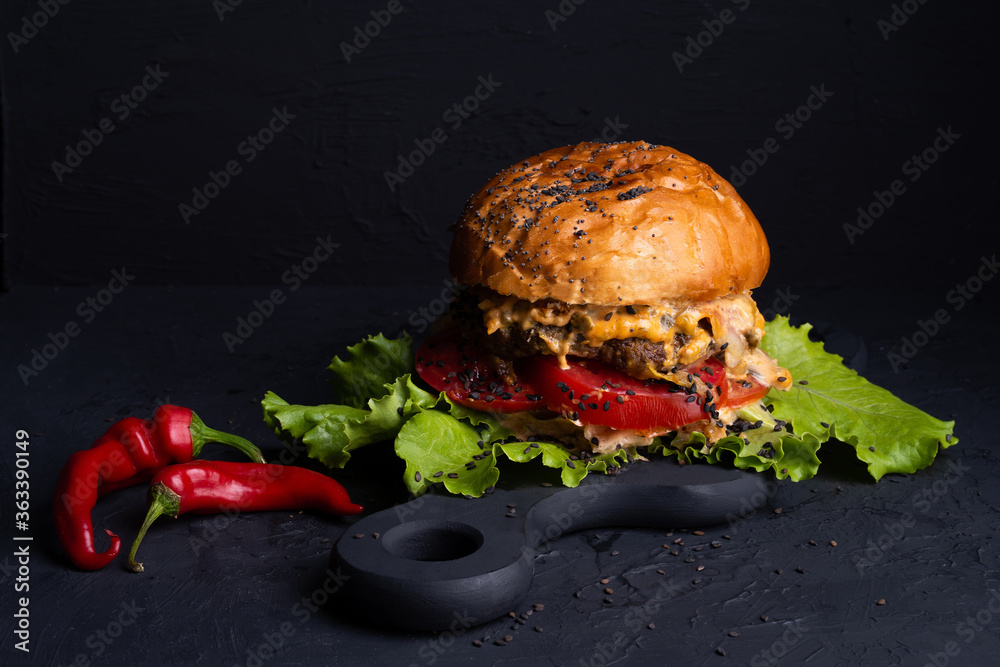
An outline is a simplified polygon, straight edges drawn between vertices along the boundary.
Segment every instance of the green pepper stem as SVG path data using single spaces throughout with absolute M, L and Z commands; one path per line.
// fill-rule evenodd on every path
M 156 483 L 150 488 L 151 499 L 150 506 L 143 524 L 131 547 L 128 557 L 128 567 L 134 572 L 144 572 L 143 564 L 134 561 L 140 543 L 149 527 L 159 516 L 166 514 L 175 518 L 179 515 L 180 495 L 162 483 Z
M 244 438 L 208 427 L 196 414 L 192 412 L 190 427 L 192 438 L 192 456 L 197 457 L 206 443 L 216 443 L 228 445 L 242 452 L 255 462 L 260 464 L 267 463 L 260 449 Z

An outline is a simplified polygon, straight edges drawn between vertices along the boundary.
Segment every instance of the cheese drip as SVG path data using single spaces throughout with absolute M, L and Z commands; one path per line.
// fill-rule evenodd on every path
M 736 294 L 693 305 L 666 303 L 656 306 L 633 305 L 619 306 L 572 305 L 559 302 L 545 301 L 534 303 L 511 297 L 486 298 L 479 303 L 488 335 L 506 326 L 520 326 L 524 331 L 540 325 L 570 328 L 575 335 L 559 340 L 541 335 L 542 340 L 565 369 L 571 339 L 598 348 L 610 339 L 640 338 L 664 345 L 666 356 L 665 367 L 690 364 L 724 348 L 724 363 L 741 374 L 746 372 L 745 357 L 764 335 L 764 320 L 749 294 Z M 651 377 L 660 375 L 651 370 Z

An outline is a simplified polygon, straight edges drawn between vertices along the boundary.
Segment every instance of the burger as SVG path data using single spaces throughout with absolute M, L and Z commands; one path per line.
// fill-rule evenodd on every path
M 308 455 L 331 467 L 344 467 L 358 448 L 389 441 L 404 464 L 403 483 L 415 496 L 439 486 L 451 493 L 480 498 L 499 481 L 501 460 L 526 464 L 536 459 L 559 472 L 562 484 L 575 487 L 592 471 L 613 474 L 650 455 L 675 456 L 679 463 L 723 464 L 801 482 L 818 474 L 821 444 L 835 438 L 853 449 L 876 481 L 888 473 L 912 473 L 931 464 L 939 450 L 957 444 L 953 421 L 941 421 L 864 379 L 810 336 L 810 324 L 795 326 L 783 315 L 765 323 L 751 295 L 767 273 L 771 256 L 759 223 L 731 185 L 705 164 L 668 146 L 631 143 L 586 143 L 550 150 L 501 171 L 470 198 L 455 225 L 449 265 L 459 287 L 455 299 L 415 351 L 411 335 L 370 335 L 328 365 L 338 402 L 312 406 L 290 404 L 271 391 L 262 400 L 265 422 L 285 441 L 302 443 Z
M 585 143 L 549 150 L 502 170 L 470 198 L 454 229 L 449 268 L 460 289 L 451 309 L 415 354 L 418 376 L 455 403 L 488 413 L 520 441 L 556 441 L 595 455 L 650 445 L 659 437 L 674 432 L 682 441 L 699 432 L 709 444 L 749 428 L 744 407 L 757 404 L 770 389 L 788 390 L 794 379 L 760 348 L 765 322 L 751 294 L 767 273 L 771 254 L 761 225 L 731 185 L 707 165 L 675 149 L 643 142 Z

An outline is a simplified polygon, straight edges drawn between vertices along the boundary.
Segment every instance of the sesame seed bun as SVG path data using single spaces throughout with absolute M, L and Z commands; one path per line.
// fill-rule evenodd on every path
M 734 188 L 709 166 L 670 147 L 634 142 L 605 144 L 585 143 L 550 150 L 498 172 L 469 202 L 455 226 L 449 269 L 461 284 L 485 286 L 499 293 L 533 301 L 550 297 L 571 304 L 617 305 L 622 303 L 652 305 L 677 301 L 699 302 L 750 290 L 760 285 L 769 267 L 769 249 L 761 226 Z

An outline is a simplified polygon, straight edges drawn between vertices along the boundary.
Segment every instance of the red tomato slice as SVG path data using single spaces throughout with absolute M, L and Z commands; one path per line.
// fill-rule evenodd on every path
M 531 381 L 543 395 L 548 406 L 552 410 L 570 414 L 584 424 L 604 425 L 615 429 L 632 429 L 641 431 L 672 430 L 693 422 L 709 418 L 712 408 L 726 403 L 729 387 L 722 364 L 713 358 L 688 367 L 687 372 L 710 385 L 709 412 L 705 408 L 706 397 L 704 393 L 687 393 L 666 382 L 637 380 L 599 362 L 585 359 L 570 359 L 568 370 L 560 368 L 558 360 L 551 356 L 539 356 L 523 364 L 524 371 L 518 373 Z
M 747 374 L 746 380 L 738 380 L 728 379 L 728 402 L 724 405 L 731 408 L 739 408 L 761 398 L 768 393 L 770 387 L 752 375 Z
M 506 385 L 499 380 L 489 353 L 457 336 L 453 330 L 430 336 L 418 349 L 416 359 L 416 370 L 420 377 L 435 390 L 445 392 L 452 401 L 478 410 L 508 413 L 531 410 L 535 411 L 546 408 L 542 397 L 531 384 L 518 377 L 519 382 L 517 386 Z

